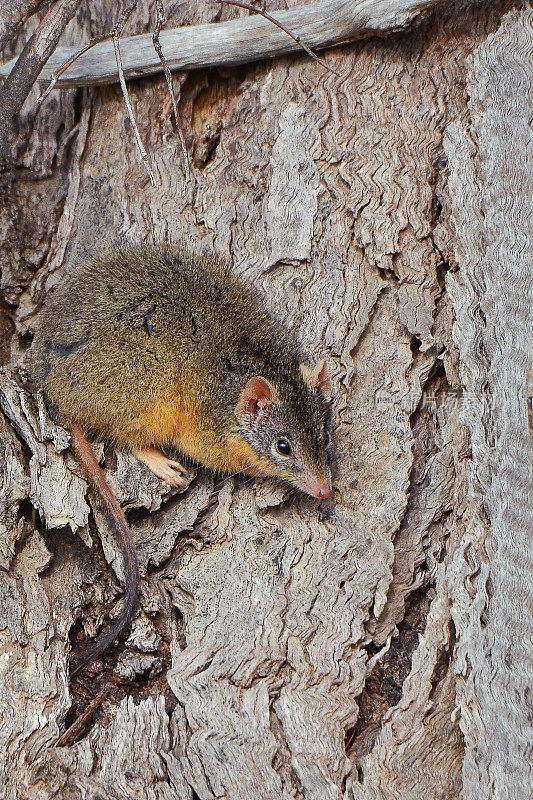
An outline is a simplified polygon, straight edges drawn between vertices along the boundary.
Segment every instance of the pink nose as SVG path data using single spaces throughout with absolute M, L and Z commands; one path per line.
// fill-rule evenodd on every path
M 303 489 L 313 496 L 319 499 L 328 499 L 332 494 L 332 489 L 328 480 L 322 477 L 317 477 L 313 475 L 306 475 L 303 481 Z
M 331 496 L 332 492 L 332 490 L 330 486 L 326 484 L 325 483 L 318 491 L 316 496 L 321 499 L 327 499 Z

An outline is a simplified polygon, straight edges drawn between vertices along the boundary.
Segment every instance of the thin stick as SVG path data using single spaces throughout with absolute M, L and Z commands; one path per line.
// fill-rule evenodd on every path
M 220 4 L 226 4 L 231 5 L 248 10 L 263 17 L 274 24 L 289 36 L 312 58 L 333 74 L 340 78 L 339 73 L 331 67 L 314 53 L 301 39 L 299 35 L 294 34 L 276 19 L 264 11 L 248 3 L 237 0 L 215 0 Z
M 126 84 L 120 55 L 119 44 L 119 40 L 117 36 L 112 36 L 113 40 L 120 84 L 130 120 L 133 128 L 135 138 L 140 154 L 141 159 L 144 163 L 149 176 L 152 187 L 157 186 L 148 155 L 142 142 L 134 114 Z
M 103 34 L 92 39 L 65 61 L 61 65 L 50 77 L 50 84 L 38 100 L 39 106 L 53 89 L 59 77 L 83 54 L 96 45 L 100 43 L 116 36 L 120 36 L 123 30 L 126 21 L 136 4 L 136 0 L 132 0 L 121 15 L 110 32 Z
M 38 101 L 40 105 L 50 93 L 56 84 L 59 77 L 82 55 L 97 44 L 111 38 L 113 42 L 119 80 L 125 103 L 133 130 L 136 143 L 142 160 L 145 165 L 150 179 L 151 185 L 155 187 L 156 183 L 150 161 L 141 139 L 125 80 L 119 45 L 119 39 L 128 18 L 136 5 L 137 0 L 131 0 L 126 7 L 110 32 L 94 38 L 70 57 L 52 74 L 50 83 Z
M 136 5 L 137 0 L 130 0 L 129 4 L 126 7 L 118 19 L 113 28 L 111 32 L 111 37 L 117 37 L 121 35 L 126 22 Z
M 105 699 L 109 693 L 112 687 L 109 685 L 100 690 L 96 696 L 70 727 L 59 737 L 55 744 L 57 746 L 69 746 L 74 743 L 79 734 L 83 731 L 86 723 Z
M 176 126 L 180 140 L 184 160 L 185 170 L 185 178 L 186 182 L 190 181 L 190 171 L 189 158 L 185 140 L 183 128 L 173 87 L 172 75 L 165 57 L 163 53 L 159 37 L 160 32 L 166 21 L 166 14 L 161 0 L 156 0 L 156 23 L 153 35 L 153 44 L 163 67 L 169 93 L 171 98 L 174 114 Z
M 112 37 L 112 32 L 110 32 L 97 37 L 96 37 L 91 40 L 65 61 L 63 63 L 50 77 L 50 83 L 45 91 L 41 95 L 38 100 L 39 107 L 53 89 L 59 77 L 83 54 L 94 46 Z
M 112 38 L 114 47 L 119 79 L 121 88 L 139 152 L 148 173 L 152 187 L 157 186 L 148 155 L 144 146 L 139 132 L 129 94 L 127 88 L 125 80 L 119 45 L 119 38 L 126 22 L 138 0 L 131 0 L 119 18 L 112 31 Z
M 51 76 L 50 83 L 39 99 L 38 104 L 42 103 L 53 89 L 61 75 L 82 55 L 97 44 L 111 38 L 113 42 L 119 79 L 122 91 L 138 149 L 142 160 L 146 167 L 152 187 L 156 184 L 149 158 L 139 133 L 126 84 L 118 40 L 126 21 L 136 4 L 136 0 L 132 0 L 117 21 L 111 32 L 95 37 L 64 62 Z M 166 20 L 166 16 L 161 0 L 156 0 L 156 26 L 153 36 L 153 44 L 163 67 L 173 107 L 176 125 L 184 158 L 186 173 L 186 181 L 190 180 L 189 160 L 181 121 L 173 88 L 172 77 L 162 50 L 159 38 L 159 33 Z

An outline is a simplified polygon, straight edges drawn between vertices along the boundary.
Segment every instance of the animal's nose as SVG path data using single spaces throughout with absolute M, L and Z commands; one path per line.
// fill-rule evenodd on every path
M 308 493 L 317 498 L 322 500 L 327 499 L 332 495 L 332 489 L 329 480 L 324 476 L 308 475 L 303 483 L 303 487 Z
M 318 475 L 311 473 L 303 475 L 299 482 L 299 487 L 309 494 L 321 500 L 328 499 L 332 494 L 332 489 L 330 481 L 325 475 Z

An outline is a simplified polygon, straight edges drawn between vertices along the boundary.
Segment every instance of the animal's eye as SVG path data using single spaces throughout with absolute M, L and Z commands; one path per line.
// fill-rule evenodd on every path
M 291 444 L 286 438 L 282 437 L 277 440 L 276 445 L 276 449 L 279 454 L 286 457 L 291 455 L 292 451 Z

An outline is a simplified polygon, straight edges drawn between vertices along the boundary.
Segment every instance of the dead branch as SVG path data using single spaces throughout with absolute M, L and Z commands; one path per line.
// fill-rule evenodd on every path
M 0 50 L 12 39 L 16 31 L 44 4 L 44 0 L 3 0 L 0 3 Z
M 239 64 L 298 51 L 301 45 L 259 14 L 222 23 L 177 28 L 161 32 L 160 41 L 170 71 Z M 309 47 L 319 49 L 374 35 L 385 35 L 403 29 L 424 12 L 438 5 L 442 0 L 331 0 L 322 0 L 276 13 L 276 19 Z M 116 82 L 119 76 L 112 43 L 106 40 L 93 47 L 76 60 L 57 81 L 57 87 L 104 84 Z M 151 33 L 121 39 L 121 54 L 125 77 L 130 78 L 160 73 L 165 70 L 154 50 Z M 48 82 L 50 73 L 60 68 L 76 51 L 72 48 L 58 48 L 38 80 Z M 7 74 L 13 66 L 11 62 L 0 67 L 0 74 Z
M 113 37 L 113 43 L 115 51 L 121 89 L 123 94 L 130 121 L 131 122 L 137 146 L 140 152 L 141 159 L 146 167 L 152 187 L 156 185 L 155 179 L 147 152 L 142 142 L 131 103 L 124 76 L 121 60 L 118 37 Z
M 119 39 L 128 18 L 136 5 L 137 0 L 130 0 L 130 2 L 119 17 L 111 31 L 94 38 L 78 50 L 59 67 L 51 76 L 49 85 L 39 99 L 38 104 L 41 105 L 57 83 L 58 79 L 66 70 L 72 64 L 83 54 L 99 43 L 112 38 L 120 84 L 128 114 L 133 130 L 136 143 L 142 160 L 146 167 L 152 186 L 155 186 L 155 179 L 149 158 L 141 139 L 128 90 L 125 81 L 119 43 Z
M 120 36 L 124 28 L 126 22 L 136 4 L 136 0 L 132 0 L 119 17 L 112 30 L 99 36 L 95 37 L 74 53 L 50 76 L 50 83 L 39 99 L 38 103 L 40 106 L 50 93 L 56 84 L 58 79 L 66 70 L 71 65 L 83 54 L 100 42 Z M 120 55 L 117 64 L 118 74 L 120 75 L 121 64 Z
M 88 705 L 75 721 L 59 738 L 55 745 L 59 747 L 66 747 L 72 745 L 83 730 L 87 722 L 100 706 L 109 694 L 111 690 L 111 685 L 107 685 L 101 689 L 96 696 Z
M 114 32 L 110 31 L 92 39 L 81 48 L 74 53 L 51 75 L 49 85 L 39 98 L 38 105 L 41 105 L 43 101 L 47 98 L 56 84 L 58 79 L 66 70 L 73 63 L 84 53 L 99 43 L 111 38 Z
M 6 161 L 8 154 L 8 142 L 12 124 L 42 69 L 44 65 L 57 46 L 59 39 L 67 24 L 79 6 L 80 0 L 60 0 L 51 7 L 34 35 L 30 38 L 19 57 L 15 61 L 4 84 L 0 90 L 0 161 Z

